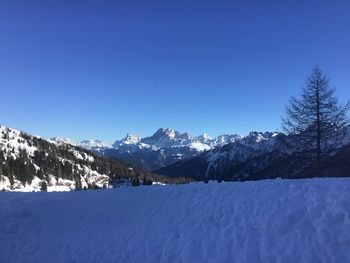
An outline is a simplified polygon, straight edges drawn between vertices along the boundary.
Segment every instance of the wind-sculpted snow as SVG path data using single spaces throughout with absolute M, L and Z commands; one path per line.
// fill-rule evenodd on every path
M 0 193 L 0 262 L 154 262 L 302 262 L 350 262 L 350 179 L 306 179 L 304 180 L 269 180 L 256 182 L 193 184 L 178 186 L 159 186 L 63 193 Z

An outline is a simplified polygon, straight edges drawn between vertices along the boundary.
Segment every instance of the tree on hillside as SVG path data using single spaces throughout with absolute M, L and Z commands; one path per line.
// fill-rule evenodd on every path
M 350 106 L 349 102 L 345 105 L 341 105 L 335 95 L 335 89 L 329 87 L 329 78 L 316 65 L 311 74 L 307 79 L 300 98 L 291 97 L 290 103 L 286 108 L 286 115 L 282 120 L 282 128 L 288 134 L 294 135 L 297 148 L 304 153 L 309 154 L 317 160 L 317 167 L 320 168 L 322 158 L 326 157 L 340 144 L 346 133 L 346 126 L 350 124 L 347 115 Z
M 136 175 L 133 179 L 132 177 L 132 182 L 131 180 L 132 186 L 140 186 L 140 181 L 138 177 Z
M 151 179 L 148 179 L 144 174 L 143 179 L 143 185 L 152 185 L 153 183 Z
M 43 180 L 40 184 L 40 190 L 44 192 L 47 192 L 47 184 L 45 180 Z

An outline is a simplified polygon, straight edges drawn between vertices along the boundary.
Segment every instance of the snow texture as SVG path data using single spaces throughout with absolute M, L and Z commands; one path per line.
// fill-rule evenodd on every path
M 180 186 L 155 186 L 61 193 L 0 193 L 0 262 L 294 262 L 350 262 L 350 179 L 271 180 L 255 182 L 220 183 L 196 183 Z

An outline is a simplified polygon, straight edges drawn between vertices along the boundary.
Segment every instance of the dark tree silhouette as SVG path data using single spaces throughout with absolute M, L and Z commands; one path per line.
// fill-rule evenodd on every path
M 134 177 L 131 182 L 132 182 L 132 186 L 140 186 L 140 181 L 138 177 Z
M 345 135 L 349 121 L 347 114 L 350 106 L 349 102 L 345 105 L 341 105 L 335 95 L 335 89 L 329 87 L 329 78 L 316 65 L 311 74 L 307 79 L 300 98 L 291 97 L 290 103 L 286 108 L 286 115 L 282 120 L 282 128 L 288 134 L 295 135 L 294 138 L 297 148 L 301 152 L 306 153 L 317 159 L 317 169 L 320 169 L 321 159 L 328 156 L 341 142 Z
M 47 185 L 46 181 L 42 181 L 40 186 L 40 190 L 44 192 L 47 192 Z

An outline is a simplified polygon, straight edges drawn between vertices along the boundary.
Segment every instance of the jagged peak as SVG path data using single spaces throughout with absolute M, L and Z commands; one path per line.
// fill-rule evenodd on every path
M 210 141 L 214 139 L 211 137 L 206 133 L 203 134 L 198 136 L 197 135 L 197 139 L 199 139 L 201 141 Z
M 249 139 L 254 138 L 256 142 L 259 142 L 264 140 L 268 140 L 279 135 L 281 133 L 275 132 L 263 132 L 251 131 L 248 136 L 244 137 L 244 139 Z
M 180 133 L 174 130 L 175 129 L 167 128 L 161 128 L 159 129 L 154 133 L 152 137 L 161 137 L 159 136 L 164 137 L 173 138 Z
M 141 137 L 139 135 L 135 134 L 129 134 L 129 132 L 123 140 L 122 138 L 122 142 L 125 144 L 136 144 L 141 141 Z

